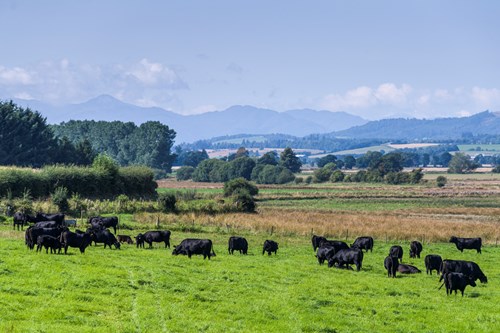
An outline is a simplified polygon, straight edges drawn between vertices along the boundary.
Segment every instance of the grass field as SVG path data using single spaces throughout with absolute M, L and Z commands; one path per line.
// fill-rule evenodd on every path
M 391 244 L 376 239 L 374 253 L 366 253 L 361 272 L 340 270 L 318 265 L 308 237 L 272 236 L 280 245 L 278 256 L 261 255 L 262 242 L 270 235 L 248 233 L 244 235 L 249 240 L 250 248 L 248 256 L 226 254 L 228 233 L 207 231 L 199 234 L 172 233 L 173 245 L 186 237 L 212 238 L 217 256 L 210 261 L 197 257 L 172 256 L 171 251 L 157 246 L 151 250 L 138 249 L 133 245 L 124 245 L 121 250 L 104 250 L 101 246 L 88 248 L 83 256 L 74 248 L 67 256 L 30 252 L 23 244 L 22 233 L 2 227 L 0 235 L 0 332 L 73 332 L 77 326 L 79 332 L 465 332 L 495 332 L 500 322 L 500 268 L 497 264 L 500 256 L 500 247 L 486 246 L 482 255 L 473 252 L 459 253 L 451 243 L 425 244 L 423 255 L 436 252 L 446 258 L 475 260 L 489 278 L 489 283 L 466 289 L 465 296 L 446 296 L 444 289 L 438 290 L 437 276 L 422 274 L 388 279 L 382 264 Z M 423 269 L 423 259 L 409 259 L 405 253 L 404 261 Z M 407 254 L 409 244 L 400 242 Z

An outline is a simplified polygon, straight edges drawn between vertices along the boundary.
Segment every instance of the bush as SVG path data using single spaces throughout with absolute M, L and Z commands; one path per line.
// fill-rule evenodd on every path
M 174 194 L 170 193 L 161 193 L 158 197 L 158 202 L 160 210 L 166 213 L 176 212 L 176 197 Z
M 245 189 L 244 188 L 240 188 L 233 192 L 233 198 L 235 206 L 237 207 L 238 211 L 249 212 L 254 212 L 256 207 L 256 205 L 254 199 L 250 193 Z
M 313 181 L 316 183 L 322 183 L 327 181 L 330 179 L 332 172 L 333 171 L 329 168 L 323 167 L 324 168 L 316 169 L 314 172 L 314 176 Z
M 68 195 L 68 189 L 65 187 L 57 187 L 54 192 L 51 196 L 52 203 L 58 207 L 59 212 L 65 213 L 67 212 L 69 208 Z
M 492 172 L 495 173 L 500 173 L 500 165 L 498 165 L 492 169 Z
M 304 182 L 304 179 L 301 177 L 296 177 L 294 181 L 295 183 L 296 184 L 300 184 Z
M 438 176 L 436 179 L 436 185 L 441 188 L 445 186 L 447 182 L 447 178 L 443 176 Z
M 182 181 L 191 179 L 195 168 L 191 166 L 184 166 L 180 168 L 179 168 L 176 173 L 176 177 L 177 181 Z
M 245 179 L 243 178 L 236 178 L 225 183 L 224 186 L 224 196 L 227 197 L 234 195 L 232 194 L 243 189 L 247 191 L 249 195 L 253 196 L 258 194 L 258 188 L 254 185 Z
M 330 177 L 330 181 L 333 182 L 342 182 L 344 180 L 345 174 L 339 170 L 335 170 L 331 175 Z
M 313 180 L 313 177 L 309 175 L 310 176 L 307 176 L 305 180 L 306 184 L 311 184 Z

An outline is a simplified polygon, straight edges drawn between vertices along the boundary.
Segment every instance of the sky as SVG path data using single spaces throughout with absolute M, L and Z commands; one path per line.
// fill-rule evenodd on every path
M 89 0 L 81 1 L 55 0 L 1 0 L 0 5 L 0 99 L 33 99 L 56 105 L 85 102 L 104 93 L 139 106 L 156 106 L 185 115 L 225 109 L 233 105 L 248 105 L 280 111 L 309 108 L 317 110 L 344 111 L 371 120 L 397 116 L 423 118 L 466 116 L 487 110 L 500 112 L 500 1 L 427 0 L 413 1 L 335 1 L 256 0 L 248 1 Z

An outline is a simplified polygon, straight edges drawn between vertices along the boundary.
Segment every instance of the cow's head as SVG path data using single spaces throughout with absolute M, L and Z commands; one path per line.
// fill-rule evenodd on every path
M 449 242 L 453 243 L 457 243 L 457 237 L 456 236 L 452 236 L 449 241 Z
M 117 242 L 114 243 L 114 245 L 116 249 L 120 249 L 121 244 L 117 241 Z
M 468 284 L 473 287 L 476 287 L 475 279 L 474 278 L 469 276 L 468 279 Z

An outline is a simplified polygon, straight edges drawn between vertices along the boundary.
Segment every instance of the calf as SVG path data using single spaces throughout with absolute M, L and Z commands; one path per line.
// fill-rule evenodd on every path
M 327 262 L 335 253 L 335 249 L 331 246 L 327 244 L 323 244 L 320 248 L 319 246 L 316 256 L 320 265 L 322 265 L 326 259 Z
M 476 249 L 477 253 L 481 253 L 482 239 L 480 238 L 460 238 L 453 236 L 452 236 L 448 242 L 455 243 L 455 244 L 458 250 L 462 251 L 461 252 L 465 249 Z
M 389 256 L 392 256 L 397 257 L 402 263 L 403 251 L 402 247 L 398 245 L 393 245 L 395 246 L 391 246 L 389 253 Z
M 50 246 L 51 252 L 52 253 L 56 253 L 57 249 L 59 254 L 61 251 L 61 244 L 59 238 L 47 235 L 39 235 L 37 239 L 37 247 L 36 252 L 37 252 L 41 251 L 42 247 L 42 246 L 46 248 L 46 253 L 48 253 L 48 249 Z
M 136 241 L 136 247 L 138 248 L 142 248 L 140 247 L 144 248 L 144 235 L 141 233 L 140 233 L 135 237 Z
M 345 265 L 355 264 L 358 272 L 362 266 L 363 256 L 363 252 L 358 249 L 344 249 L 339 251 L 333 256 L 329 259 L 328 263 L 328 267 L 332 267 L 336 265 L 340 268 Z
M 405 264 L 399 264 L 397 269 L 398 271 L 399 272 L 403 274 L 408 274 L 421 273 L 421 271 L 416 267 L 411 265 Z
M 264 244 L 263 245 L 263 250 L 262 255 L 263 253 L 268 252 L 269 257 L 273 251 L 276 256 L 278 248 L 278 243 L 272 240 L 265 240 Z
M 391 277 L 391 275 L 394 279 L 396 277 L 396 273 L 398 269 L 399 263 L 398 258 L 393 256 L 387 256 L 384 261 L 384 266 L 387 271 L 388 277 Z
M 64 231 L 60 237 L 60 241 L 63 248 L 64 246 L 64 253 L 67 254 L 68 247 L 72 247 L 79 248 L 81 253 L 83 254 L 86 248 L 90 245 L 91 241 L 91 236 L 89 233 L 79 234 L 74 233 L 70 231 Z
M 321 242 L 327 240 L 326 238 L 321 236 L 313 235 L 312 238 L 312 242 L 313 250 L 316 251 L 319 247 Z
M 59 237 L 61 233 L 68 229 L 58 228 L 45 228 L 29 227 L 26 232 L 25 239 L 27 243 L 28 248 L 32 250 L 37 242 L 39 236 L 44 235 L 48 235 L 54 237 Z
M 418 241 L 412 241 L 410 244 L 410 249 L 409 254 L 410 258 L 414 258 L 418 257 L 419 259 L 423 248 L 422 244 Z
M 445 286 L 447 295 L 451 295 L 454 290 L 457 295 L 457 290 L 461 290 L 462 298 L 464 295 L 464 291 L 467 285 L 474 287 L 476 286 L 475 279 L 465 274 L 454 272 L 450 272 L 443 275 L 444 282 L 439 288 L 440 290 L 444 284 Z
M 439 280 L 440 282 L 443 278 L 444 274 L 452 272 L 462 273 L 469 276 L 474 279 L 475 282 L 478 278 L 482 283 L 487 283 L 487 278 L 482 271 L 479 266 L 479 265 L 474 262 L 470 261 L 454 260 L 449 260 L 447 259 L 442 261 L 440 268 L 441 276 Z
M 27 223 L 25 214 L 20 212 L 16 212 L 13 217 L 13 227 L 15 231 L 17 225 L 17 229 L 23 230 L 24 224 L 26 224 Z
M 426 269 L 426 273 L 432 275 L 432 270 L 436 270 L 438 274 L 439 273 L 441 264 L 442 262 L 442 257 L 438 255 L 432 254 L 430 254 L 426 256 L 424 260 Z
M 229 238 L 228 245 L 228 252 L 229 254 L 233 254 L 235 250 L 240 252 L 240 254 L 245 254 L 246 256 L 248 249 L 248 243 L 246 239 L 242 237 L 233 236 Z
M 373 238 L 369 236 L 365 236 L 365 237 L 357 237 L 353 244 L 351 244 L 351 248 L 365 249 L 366 251 L 366 253 L 369 249 L 371 253 L 372 252 L 374 243 Z
M 325 241 L 321 241 L 320 246 L 328 245 L 334 248 L 335 252 L 335 253 L 341 250 L 345 249 L 349 249 L 349 247 L 346 243 L 342 241 L 332 240 L 323 240 Z
M 199 255 L 203 255 L 204 260 L 208 257 L 209 261 L 211 257 L 216 255 L 213 249 L 212 241 L 208 239 L 184 239 L 179 245 L 175 246 L 172 255 L 180 255 L 178 254 L 187 255 L 190 259 L 193 254 Z
M 131 237 L 127 235 L 117 235 L 117 238 L 120 243 L 134 244 L 132 243 L 134 243 Z

